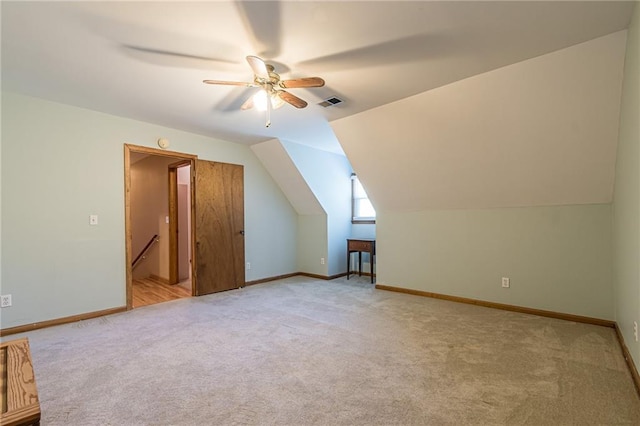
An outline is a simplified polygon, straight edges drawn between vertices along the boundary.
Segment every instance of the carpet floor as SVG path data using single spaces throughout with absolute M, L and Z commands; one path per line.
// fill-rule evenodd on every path
M 30 340 L 42 411 L 42 425 L 516 425 L 640 425 L 640 403 L 613 329 L 373 289 L 366 277 L 325 281 L 302 277 L 291 278 L 212 295 L 176 300 L 123 313 L 21 334 Z

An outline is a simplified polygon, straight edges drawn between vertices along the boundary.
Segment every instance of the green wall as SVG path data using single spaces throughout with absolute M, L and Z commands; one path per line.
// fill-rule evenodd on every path
M 252 264 L 246 275 L 247 281 L 296 272 L 297 213 L 248 146 L 214 139 L 177 130 L 5 92 L 2 96 L 2 225 L 1 293 L 13 295 L 13 307 L 1 309 L 2 328 L 10 327 L 116 307 L 125 306 L 124 162 L 123 143 L 154 147 L 159 136 L 171 140 L 171 150 L 198 155 L 200 159 L 245 165 L 245 204 L 246 260 Z M 99 226 L 88 226 L 89 214 L 99 214 Z
M 298 271 L 324 276 L 329 276 L 328 247 L 328 227 L 327 223 L 328 219 L 327 214 L 321 214 L 317 215 L 298 215 L 298 244 L 297 259 Z M 325 257 L 325 265 L 321 264 L 320 259 Z
M 611 208 L 609 204 L 594 205 L 489 209 L 481 210 L 435 210 L 401 213 L 379 211 L 377 221 L 378 283 L 387 285 L 527 307 L 613 320 L 613 301 L 611 287 Z M 501 287 L 501 277 L 511 278 L 511 287 L 507 289 Z
M 615 317 L 636 365 L 640 368 L 640 344 L 635 341 L 633 334 L 633 322 L 637 321 L 640 326 L 640 121 L 640 6 L 636 3 L 634 13 L 628 34 L 624 76 L 618 148 L 617 156 L 613 210 L 614 273 Z

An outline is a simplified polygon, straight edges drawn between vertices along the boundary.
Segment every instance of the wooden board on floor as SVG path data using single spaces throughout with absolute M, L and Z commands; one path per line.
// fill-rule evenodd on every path
M 1 401 L 0 424 L 9 426 L 18 425 L 39 425 L 41 414 L 37 389 L 28 339 L 23 338 L 16 340 L 0 343 L 0 367 L 2 380 L 0 389 Z

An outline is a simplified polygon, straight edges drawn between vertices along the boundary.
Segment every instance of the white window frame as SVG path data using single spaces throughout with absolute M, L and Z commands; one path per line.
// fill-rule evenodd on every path
M 355 173 L 352 173 L 351 178 L 351 199 L 352 221 L 353 224 L 375 224 L 376 217 L 374 208 L 374 216 L 359 216 L 358 205 L 363 202 L 371 203 L 365 191 Z M 359 184 L 361 191 L 357 191 L 357 187 Z M 356 194 L 356 192 L 361 192 L 361 194 Z M 370 208 L 373 208 L 372 204 Z

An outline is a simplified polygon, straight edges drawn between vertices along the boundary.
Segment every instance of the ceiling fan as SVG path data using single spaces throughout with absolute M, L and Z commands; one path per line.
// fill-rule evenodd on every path
M 244 82 L 213 80 L 202 80 L 207 84 L 213 84 L 252 87 L 259 87 L 261 90 L 246 100 L 241 107 L 242 111 L 255 107 L 261 110 L 266 110 L 266 127 L 269 127 L 271 123 L 270 118 L 271 110 L 281 107 L 285 102 L 297 108 L 304 108 L 308 105 L 307 102 L 283 89 L 300 88 L 322 87 L 325 83 L 323 79 L 318 77 L 311 77 L 285 80 L 281 80 L 280 75 L 276 73 L 273 65 L 265 63 L 262 59 L 256 56 L 247 56 L 246 59 L 252 69 L 254 74 L 254 78 L 253 82 Z

